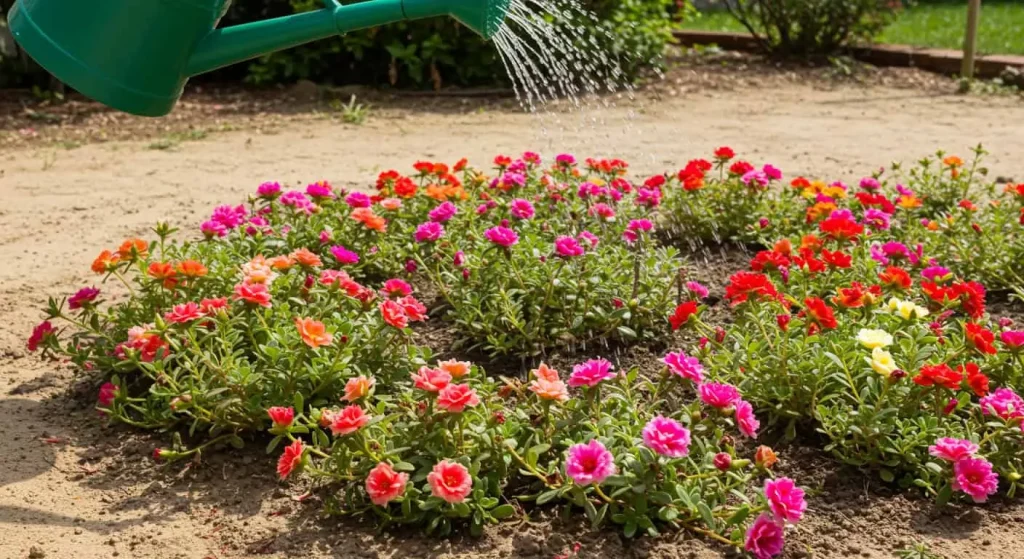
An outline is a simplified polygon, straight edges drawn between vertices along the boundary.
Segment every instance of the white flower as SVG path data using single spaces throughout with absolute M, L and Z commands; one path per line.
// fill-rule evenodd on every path
M 881 347 L 877 347 L 872 350 L 871 366 L 876 372 L 888 378 L 898 368 L 892 355 Z
M 870 329 L 861 329 L 858 334 L 856 340 L 868 349 L 873 349 L 881 347 L 887 347 L 893 343 L 893 336 L 884 330 Z

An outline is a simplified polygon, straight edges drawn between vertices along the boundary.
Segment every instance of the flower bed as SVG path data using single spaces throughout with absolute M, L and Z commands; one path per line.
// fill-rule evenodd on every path
M 958 230 L 956 212 L 980 212 L 958 194 L 978 189 L 978 169 L 946 161 L 933 173 L 923 163 L 893 201 L 883 194 L 884 180 L 866 179 L 853 197 L 843 185 L 784 179 L 777 167 L 738 162 L 729 148 L 715 152 L 715 163 L 693 160 L 682 171 L 631 183 L 620 160 L 577 160 L 564 154 L 545 167 L 537 154 L 496 158 L 490 177 L 468 166 L 419 162 L 412 176 L 382 172 L 373 194 L 338 191 L 323 181 L 289 192 L 276 183 L 263 183 L 245 205 L 219 207 L 201 227 L 202 239 L 176 244 L 169 225 L 156 226 L 153 240 L 133 239 L 99 255 L 91 268 L 108 284 L 50 301 L 46 320 L 33 331 L 28 347 L 67 358 L 104 379 L 97 408 L 112 421 L 188 435 L 154 454 L 160 460 L 182 459 L 214 446 L 243 444 L 269 429 L 281 479 L 304 475 L 330 482 L 332 513 L 372 515 L 385 525 L 412 524 L 441 535 L 466 526 L 472 533 L 530 507 L 550 506 L 585 515 L 593 525 L 618 524 L 627 536 L 682 528 L 768 558 L 781 552 L 785 524 L 799 521 L 807 504 L 792 480 L 772 477 L 773 451 L 754 443 L 762 423 L 790 439 L 817 431 L 836 458 L 904 486 L 917 486 L 944 502 L 959 495 L 981 502 L 1001 489 L 1014 495 L 1024 468 L 1024 332 L 986 314 L 986 289 L 967 272 L 987 273 L 987 263 L 953 256 L 993 223 Z M 721 295 L 688 278 L 688 266 L 674 245 L 700 240 L 760 242 L 772 248 L 753 254 L 749 269 L 733 274 Z M 494 378 L 463 358 L 475 350 L 530 359 L 535 366 L 525 378 Z M 663 355 L 660 369 L 620 367 L 592 351 L 608 344 L 644 344 Z M 1017 249 L 1019 223 L 1006 220 L 1024 195 L 1008 188 L 1006 198 L 985 206 L 1008 234 L 989 249 L 1000 258 Z M 457 357 L 439 361 L 418 336 L 418 323 L 446 321 L 457 335 L 454 347 L 433 348 Z M 577 355 L 571 374 L 561 374 L 539 362 L 549 355 Z M 706 324 L 704 311 L 715 303 L 728 308 L 729 323 Z M 101 290 L 124 294 L 104 305 Z

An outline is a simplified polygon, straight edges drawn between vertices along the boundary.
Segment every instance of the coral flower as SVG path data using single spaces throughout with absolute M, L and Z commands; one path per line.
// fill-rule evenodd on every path
M 688 455 L 691 438 L 689 430 L 684 427 L 676 420 L 658 415 L 647 423 L 642 430 L 642 437 L 645 445 L 652 450 L 661 455 L 672 458 L 682 457 Z
M 569 378 L 568 385 L 571 387 L 579 387 L 584 386 L 593 387 L 605 380 L 613 379 L 617 375 L 613 371 L 613 367 L 610 362 L 602 358 L 598 359 L 591 359 L 584 363 L 575 365 Z
M 445 361 L 438 361 L 438 368 L 450 374 L 453 378 L 458 379 L 470 374 L 472 363 L 465 361 L 460 361 L 453 359 Z
M 760 445 L 755 449 L 755 462 L 757 466 L 767 469 L 771 469 L 778 461 L 778 457 L 771 447 Z
M 300 318 L 296 317 L 294 320 L 295 325 L 304 343 L 311 348 L 315 349 L 321 346 L 330 344 L 333 339 L 332 334 L 326 331 L 325 325 L 321 322 L 308 318 Z
M 332 415 L 330 429 L 334 436 L 342 436 L 350 434 L 358 430 L 367 424 L 370 418 L 359 405 L 348 405 L 340 411 Z
M 770 559 L 781 554 L 784 546 L 784 529 L 774 521 L 770 515 L 762 513 L 754 522 L 746 533 L 744 549 L 753 555 L 757 559 Z
M 753 408 L 751 404 L 741 399 L 735 404 L 735 415 L 739 430 L 746 436 L 750 438 L 756 438 L 760 424 L 753 412 Z
M 368 377 L 364 375 L 349 379 L 346 383 L 344 390 L 344 395 L 342 399 L 350 402 L 354 402 L 369 395 L 370 390 L 374 387 L 375 381 L 372 377 Z
M 428 392 L 435 393 L 439 392 L 450 384 L 452 380 L 452 375 L 446 371 L 438 369 L 432 369 L 423 365 L 417 372 L 410 375 L 415 387 Z
M 146 258 L 148 255 L 149 244 L 144 240 L 136 238 L 124 241 L 120 246 L 118 250 L 118 254 L 122 260 L 130 260 L 137 257 L 142 258 Z
M 171 323 L 182 324 L 204 317 L 204 313 L 201 309 L 200 305 L 194 302 L 175 305 L 172 310 L 164 315 L 165 320 Z
M 426 476 L 432 495 L 452 504 L 462 502 L 472 491 L 473 480 L 466 467 L 458 463 L 447 460 L 443 460 L 434 466 L 431 472 Z
M 241 300 L 247 303 L 267 307 L 271 307 L 271 295 L 266 285 L 261 283 L 247 284 L 243 283 L 235 286 L 234 291 L 234 296 L 236 300 Z
M 43 342 L 51 336 L 55 335 L 56 330 L 49 321 L 44 321 L 33 328 L 33 330 L 28 340 L 27 345 L 29 351 L 32 352 L 36 351 Z
M 683 352 L 669 352 L 662 358 L 662 362 L 666 365 L 671 372 L 685 379 L 691 380 L 695 383 L 700 384 L 703 380 L 703 375 L 704 369 L 698 358 L 685 355 Z
M 67 299 L 69 309 L 74 310 L 78 309 L 93 303 L 100 293 L 99 289 L 91 287 L 83 287 Z
M 356 264 L 361 260 L 358 254 L 340 245 L 335 245 L 329 249 L 332 255 L 339 264 L 346 265 L 351 265 Z
M 973 457 L 979 450 L 978 445 L 968 440 L 944 437 L 936 440 L 935 444 L 929 447 L 929 454 L 940 459 L 952 462 L 957 462 L 964 459 Z
M 689 322 L 690 318 L 696 315 L 699 309 L 697 302 L 693 301 L 687 301 L 678 305 L 669 319 L 670 324 L 673 330 L 677 330 L 685 324 Z
M 578 485 L 600 484 L 606 479 L 617 472 L 612 453 L 597 439 L 593 439 L 589 443 L 572 445 L 568 450 L 566 465 L 566 474 Z
M 227 298 L 204 299 L 200 300 L 200 309 L 204 315 L 209 316 L 215 315 L 220 310 L 228 308 Z
M 407 473 L 396 472 L 389 464 L 381 462 L 370 471 L 367 477 L 365 487 L 372 503 L 378 506 L 384 506 L 389 502 L 398 498 L 404 493 L 409 477 Z
M 290 407 L 272 407 L 267 409 L 267 413 L 276 428 L 287 428 L 293 423 L 294 417 L 294 409 Z
M 403 297 L 397 301 L 409 321 L 417 322 L 427 320 L 427 310 L 425 306 L 414 297 L 412 295 Z
M 893 338 L 891 334 L 883 330 L 861 329 L 858 333 L 857 340 L 861 345 L 868 349 L 883 348 L 893 344 Z
M 528 388 L 543 400 L 563 402 L 568 400 L 569 396 L 566 384 L 562 381 L 557 379 L 553 380 L 549 380 L 539 377 L 532 381 Z
M 208 269 L 200 262 L 193 260 L 186 260 L 179 263 L 176 268 L 178 273 L 185 277 L 192 278 L 197 278 L 206 276 L 208 273 Z
M 285 448 L 277 464 L 277 471 L 281 480 L 285 479 L 297 468 L 301 465 L 303 458 L 304 448 L 301 440 L 296 439 L 292 444 Z
M 898 267 L 890 266 L 879 274 L 879 280 L 886 285 L 900 289 L 909 289 L 912 284 L 912 279 L 907 271 Z
M 110 382 L 105 382 L 100 388 L 98 394 L 98 404 L 100 407 L 109 408 L 114 402 L 118 393 L 119 387 Z
M 541 363 L 538 368 L 532 371 L 536 378 L 541 380 L 554 381 L 560 380 L 558 371 L 550 367 L 544 363 Z
M 98 274 L 102 274 L 112 270 L 116 267 L 120 260 L 119 256 L 109 250 L 104 250 L 96 257 L 91 266 L 91 270 Z
M 962 491 L 968 495 L 977 503 L 987 502 L 988 497 L 998 492 L 998 475 L 993 471 L 992 464 L 983 458 L 965 458 L 956 462 L 953 467 L 954 471 L 954 477 L 952 485 L 954 490 Z
M 398 302 L 389 299 L 383 302 L 379 306 L 383 320 L 389 325 L 398 329 L 405 329 L 408 325 L 408 317 L 403 307 Z
M 501 247 L 508 248 L 516 244 L 519 239 L 518 235 L 515 231 L 503 226 L 497 226 L 486 230 L 484 233 L 485 238 L 491 242 Z
M 712 383 L 701 384 L 698 389 L 701 400 L 708 405 L 722 410 L 726 410 L 730 409 L 741 400 L 741 396 L 738 390 L 734 386 L 724 383 Z
M 807 507 L 804 491 L 797 486 L 792 479 L 782 477 L 777 479 L 765 481 L 764 494 L 769 503 L 769 507 L 777 520 L 783 522 L 796 523 L 800 521 Z
M 289 255 L 292 260 L 298 264 L 305 267 L 318 267 L 322 266 L 322 261 L 320 257 L 306 248 L 301 248 L 294 251 Z
M 438 240 L 443 236 L 445 232 L 444 228 L 439 222 L 429 221 L 419 225 L 414 234 L 415 240 L 420 243 L 433 242 Z
M 450 413 L 460 413 L 468 407 L 474 407 L 480 404 L 480 400 L 474 389 L 464 384 L 449 384 L 438 392 L 437 403 L 438 407 Z

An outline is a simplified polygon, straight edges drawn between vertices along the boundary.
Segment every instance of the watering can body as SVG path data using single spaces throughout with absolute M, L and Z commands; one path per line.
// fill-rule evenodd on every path
M 487 38 L 499 29 L 510 0 L 371 0 L 345 5 L 329 0 L 323 9 L 222 29 L 215 28 L 230 6 L 230 0 L 18 0 L 9 14 L 7 23 L 16 41 L 48 72 L 83 94 L 122 111 L 145 116 L 161 116 L 169 113 L 180 96 L 188 78 L 220 67 L 293 46 L 355 30 L 406 19 L 451 15 Z

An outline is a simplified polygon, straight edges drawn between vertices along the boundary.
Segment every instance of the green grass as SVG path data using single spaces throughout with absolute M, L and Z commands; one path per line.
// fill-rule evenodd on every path
M 962 0 L 931 1 L 908 9 L 875 40 L 879 42 L 937 48 L 961 49 L 966 26 L 966 3 Z M 1024 54 L 1024 0 L 983 0 L 978 37 L 978 49 L 983 54 Z M 700 18 L 683 24 L 683 28 L 716 31 L 746 31 L 743 27 L 726 12 L 704 13 Z

